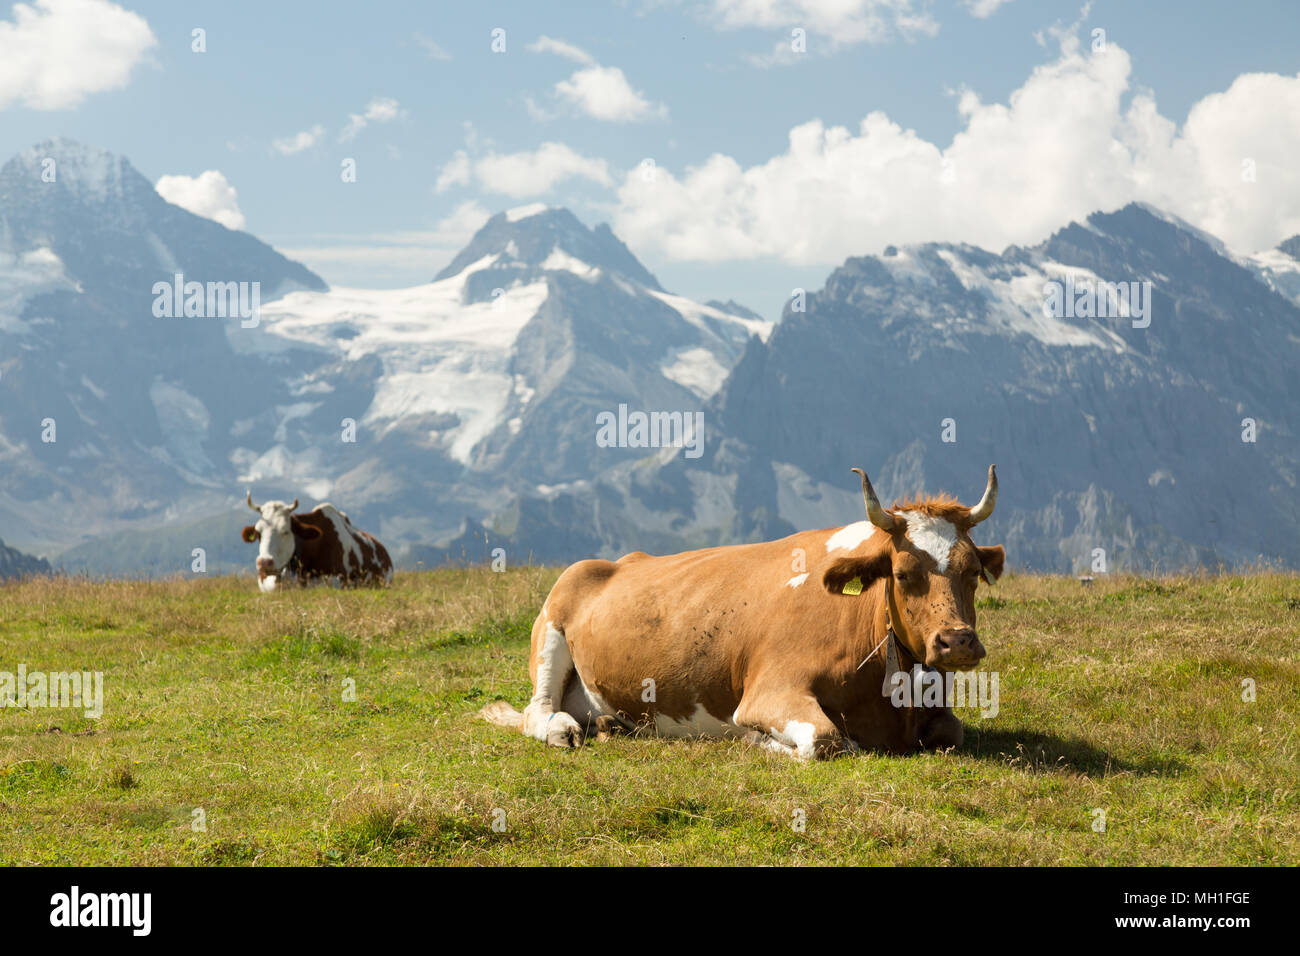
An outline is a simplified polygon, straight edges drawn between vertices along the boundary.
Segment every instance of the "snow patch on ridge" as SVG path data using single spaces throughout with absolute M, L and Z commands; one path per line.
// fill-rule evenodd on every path
M 38 295 L 59 290 L 81 291 L 68 274 L 63 263 L 50 248 L 41 247 L 18 254 L 0 248 L 0 332 L 19 334 L 29 331 L 29 323 L 19 319 L 29 300 Z
M 729 372 L 709 349 L 702 347 L 694 347 L 677 352 L 670 359 L 660 366 L 660 371 L 665 377 L 690 390 L 700 397 L 706 398 L 712 396 L 721 387 Z
M 584 279 L 594 279 L 600 275 L 600 269 L 574 257 L 556 246 L 541 264 L 542 270 L 557 271 L 566 271 L 574 274 Z
M 722 311 L 713 307 L 698 303 L 684 297 L 645 288 L 646 293 L 658 299 L 678 313 L 689 323 L 711 337 L 717 334 L 710 328 L 707 320 L 735 325 L 743 329 L 750 335 L 756 335 L 766 343 L 776 323 L 768 321 L 743 317 Z
M 547 212 L 549 208 L 545 203 L 539 202 L 516 207 L 506 211 L 506 217 L 507 221 L 513 223 Z
M 1300 306 L 1300 261 L 1277 248 L 1259 252 L 1245 258 L 1241 264 L 1258 276 L 1268 287 Z
M 1023 273 L 1004 279 L 993 277 L 966 262 L 954 250 L 938 249 L 937 253 L 965 289 L 980 293 L 989 304 L 989 317 L 1004 329 L 1029 336 L 1047 345 L 1073 347 L 1095 347 L 1120 352 L 1127 350 L 1123 340 L 1097 322 L 1087 319 L 1092 328 L 1076 326 L 1044 312 L 1045 297 L 1043 289 L 1046 282 L 1063 280 L 1066 274 L 1074 275 L 1076 283 L 1098 281 L 1099 277 L 1085 269 L 1044 261 L 1040 268 L 1023 267 Z
M 406 289 L 374 290 L 338 287 L 323 293 L 298 291 L 262 306 L 258 347 L 276 351 L 290 344 L 307 344 L 354 362 L 372 355 L 379 357 L 384 369 L 372 402 L 361 421 L 384 430 L 405 417 L 441 413 L 455 416 L 454 423 L 430 436 L 456 460 L 468 464 L 473 448 L 490 433 L 505 414 L 516 383 L 508 367 L 515 338 L 547 298 L 546 281 L 511 287 L 491 301 L 465 304 L 463 297 L 467 276 L 494 263 L 496 255 L 484 257 L 451 278 Z M 247 332 L 230 337 L 250 343 Z M 347 326 L 349 337 L 338 336 L 340 326 Z

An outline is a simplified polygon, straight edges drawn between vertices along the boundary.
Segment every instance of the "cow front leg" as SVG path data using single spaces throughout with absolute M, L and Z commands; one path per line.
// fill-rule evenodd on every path
M 800 759 L 825 759 L 857 749 L 851 743 L 827 717 L 815 697 L 810 693 L 750 692 L 746 691 L 731 721 L 737 726 L 750 731 L 744 738 L 747 742 Z
M 941 750 L 958 747 L 962 744 L 964 737 L 964 729 L 960 720 L 949 709 L 945 708 L 932 715 L 921 731 L 920 742 L 923 748 L 933 750 Z
M 538 650 L 537 673 L 533 696 L 523 713 L 522 728 L 523 734 L 545 742 L 551 746 L 570 748 L 581 746 L 584 737 L 582 728 L 570 714 L 561 709 L 566 683 L 575 670 L 573 660 L 564 634 L 548 621 L 541 645 Z

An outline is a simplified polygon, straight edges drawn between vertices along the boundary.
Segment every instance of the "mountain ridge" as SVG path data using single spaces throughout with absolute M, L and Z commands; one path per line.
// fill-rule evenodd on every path
M 29 555 L 7 546 L 4 541 L 0 538 L 0 582 L 29 576 L 37 574 L 48 574 L 52 571 L 50 564 L 43 558 Z
M 171 206 L 123 158 L 60 140 L 32 147 L 0 169 L 0 531 L 75 568 L 185 572 L 193 547 L 205 548 L 215 568 L 238 566 L 242 546 L 229 538 L 247 486 L 259 497 L 333 499 L 408 564 L 486 556 L 488 543 L 543 561 L 745 542 L 859 519 L 862 501 L 848 467 L 866 466 L 883 498 L 939 489 L 977 496 L 989 461 L 998 463 L 1004 497 L 981 533 L 1007 544 L 1013 566 L 1070 572 L 1088 567 L 1099 548 L 1113 567 L 1238 565 L 1261 557 L 1300 567 L 1300 517 L 1294 504 L 1300 401 L 1290 373 L 1300 359 L 1300 241 L 1244 258 L 1162 211 L 1135 203 L 1064 225 L 1039 244 L 993 252 L 963 243 L 918 243 L 845 259 L 817 290 L 787 303 L 776 325 L 730 299 L 697 303 L 666 291 L 604 223 L 590 229 L 568 210 L 534 205 L 496 213 L 430 283 L 403 290 L 336 289 L 259 241 Z M 255 328 L 216 319 L 159 319 L 150 310 L 152 285 L 177 266 L 193 279 L 265 281 L 270 290 Z M 599 417 L 628 411 L 704 418 L 700 458 L 669 447 L 611 447 L 597 439 Z M 1097 283 L 1124 283 L 1123 308 L 1075 310 L 1074 292 Z M 43 158 L 54 158 L 62 186 L 39 181 Z M 58 441 L 45 443 L 38 423 L 57 420 Z M 1045 308 L 1050 288 L 1071 308 Z
M 988 462 L 998 462 L 1004 491 L 998 512 L 982 530 L 993 540 L 1005 540 L 1018 566 L 1059 571 L 1086 570 L 1100 548 L 1112 567 L 1240 565 L 1260 558 L 1300 563 L 1295 537 L 1300 521 L 1294 506 L 1297 396 L 1287 371 L 1295 366 L 1300 309 L 1253 269 L 1162 214 L 1133 203 L 1063 227 L 1039 245 L 994 253 L 961 244 L 922 243 L 879 256 L 849 257 L 799 309 L 791 302 L 768 342 L 751 342 L 705 411 L 718 438 L 700 463 L 677 459 L 635 475 L 612 473 L 578 495 L 605 501 L 600 512 L 635 511 L 634 500 L 655 502 L 638 526 L 643 536 L 672 527 L 681 538 L 710 545 L 773 538 L 801 528 L 842 524 L 860 509 L 849 465 L 866 465 L 883 497 L 896 498 L 919 491 L 977 494 Z M 1044 286 L 1067 278 L 1150 283 L 1150 327 L 1134 328 L 1135 316 L 1051 317 L 1041 314 Z M 558 529 L 514 520 L 514 535 L 537 552 Z M 616 530 L 603 539 L 599 552 L 608 557 L 629 544 Z M 1259 441 L 1241 441 L 1252 408 Z M 956 441 L 942 441 L 946 422 L 951 422 Z M 702 500 L 713 500 L 709 516 L 698 513 Z

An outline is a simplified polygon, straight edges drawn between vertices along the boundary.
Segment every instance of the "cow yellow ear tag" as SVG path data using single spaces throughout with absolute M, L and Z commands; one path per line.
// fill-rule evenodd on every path
M 845 583 L 842 589 L 842 593 L 846 595 L 860 595 L 863 589 L 863 584 L 860 577 L 855 577 Z

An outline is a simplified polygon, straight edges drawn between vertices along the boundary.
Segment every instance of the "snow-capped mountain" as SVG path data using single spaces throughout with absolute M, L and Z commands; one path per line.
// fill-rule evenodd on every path
M 1257 272 L 1269 287 L 1290 299 L 1290 300 L 1300 306 L 1300 235 L 1296 235 L 1279 244 L 1276 248 L 1255 254 L 1245 264 Z
M 590 231 L 567 210 L 532 206 L 498 214 L 481 228 L 464 250 L 429 284 L 401 290 L 332 289 L 325 292 L 296 292 L 263 307 L 260 332 L 239 338 L 250 349 L 267 352 L 289 344 L 318 349 L 330 361 L 298 386 L 304 398 L 294 417 L 311 410 L 310 396 L 327 391 L 335 365 L 378 361 L 379 381 L 368 406 L 354 410 L 355 420 L 381 437 L 395 430 L 418 432 L 421 444 L 476 472 L 526 465 L 539 483 L 590 477 L 594 463 L 562 439 L 571 416 L 586 420 L 577 443 L 587 446 L 597 412 L 620 404 L 654 402 L 653 407 L 696 409 L 719 388 L 750 336 L 768 337 L 773 326 L 739 307 L 702 305 L 666 292 L 604 224 Z
M 0 530 L 18 545 L 48 553 L 85 538 L 152 523 L 157 525 L 211 513 L 231 496 L 225 442 L 234 423 L 287 400 L 281 380 L 238 356 L 227 340 L 226 320 L 157 316 L 155 286 L 183 274 L 186 281 L 257 283 L 267 298 L 296 288 L 325 289 L 321 279 L 249 235 L 233 231 L 167 203 L 123 157 L 66 140 L 50 140 L 23 152 L 0 168 L 0 476 Z
M 406 290 L 329 289 L 318 277 L 252 238 L 172 206 L 123 158 L 63 139 L 26 150 L 0 170 L 0 474 L 0 529 L 24 546 L 53 552 L 89 540 L 63 556 L 67 565 L 128 569 L 132 554 L 149 554 L 149 564 L 188 566 L 186 539 L 239 520 L 237 506 L 247 485 L 262 495 L 341 501 L 395 550 L 452 536 L 467 518 L 488 516 L 508 491 L 587 479 L 610 461 L 593 441 L 596 414 L 621 404 L 695 412 L 718 387 L 751 336 L 767 337 L 772 326 L 738 305 L 702 305 L 666 292 L 605 225 L 590 230 L 567 210 L 526 207 L 496 215 L 433 282 Z M 185 315 L 190 296 L 170 293 L 178 272 L 188 282 L 259 285 L 261 304 L 255 319 L 226 315 Z M 221 530 L 210 548 L 218 563 L 243 561 L 237 540 L 228 548 Z M 613 457 L 635 458 L 637 450 L 613 449 Z
M 567 210 L 532 206 L 497 214 L 431 282 L 401 291 L 334 288 L 253 238 L 171 206 L 123 158 L 65 141 L 47 141 L 0 168 L 0 534 L 23 550 L 55 554 L 62 566 L 112 572 L 185 572 L 200 546 L 211 570 L 247 565 L 242 494 L 338 503 L 407 563 L 481 556 L 502 545 L 516 563 L 750 540 L 857 519 L 862 505 L 851 466 L 865 466 L 885 497 L 945 489 L 969 500 L 981 491 L 988 462 L 998 463 L 1003 497 L 983 531 L 1021 567 L 1083 570 L 1104 550 L 1109 567 L 1235 564 L 1261 557 L 1300 566 L 1300 509 L 1296 504 L 1300 391 L 1300 238 L 1253 257 L 1234 257 L 1215 238 L 1140 204 L 1068 225 L 1040 245 L 997 252 L 935 242 L 847 260 L 807 299 L 790 302 L 776 327 L 733 301 L 694 302 L 667 292 L 605 225 L 590 230 Z M 262 302 L 255 320 L 210 314 L 205 297 L 173 292 L 177 272 L 188 282 L 258 284 Z M 627 421 L 640 412 L 676 419 L 693 448 L 631 440 Z M 617 417 L 617 441 L 600 430 Z
M 799 528 L 831 526 L 859 515 L 861 504 L 851 466 L 865 466 L 885 497 L 944 489 L 966 499 L 979 495 L 988 463 L 998 463 L 1002 490 L 997 513 L 980 531 L 989 541 L 1004 541 L 1016 565 L 1068 571 L 1091 568 L 1103 550 L 1107 568 L 1236 564 L 1262 558 L 1300 565 L 1300 508 L 1297 504 L 1300 308 L 1281 292 L 1293 258 L 1268 255 L 1271 274 L 1229 255 L 1217 241 L 1147 206 L 1133 205 L 1066 227 L 1037 247 L 994 253 L 963 245 L 925 244 L 846 261 L 800 311 L 790 306 L 767 343 L 753 342 L 705 411 L 712 437 L 704 456 L 606 472 L 592 486 L 508 505 L 499 521 L 524 549 L 545 555 L 549 541 L 601 553 L 767 538 Z M 1126 284 L 1102 313 L 1084 293 L 1102 282 Z

